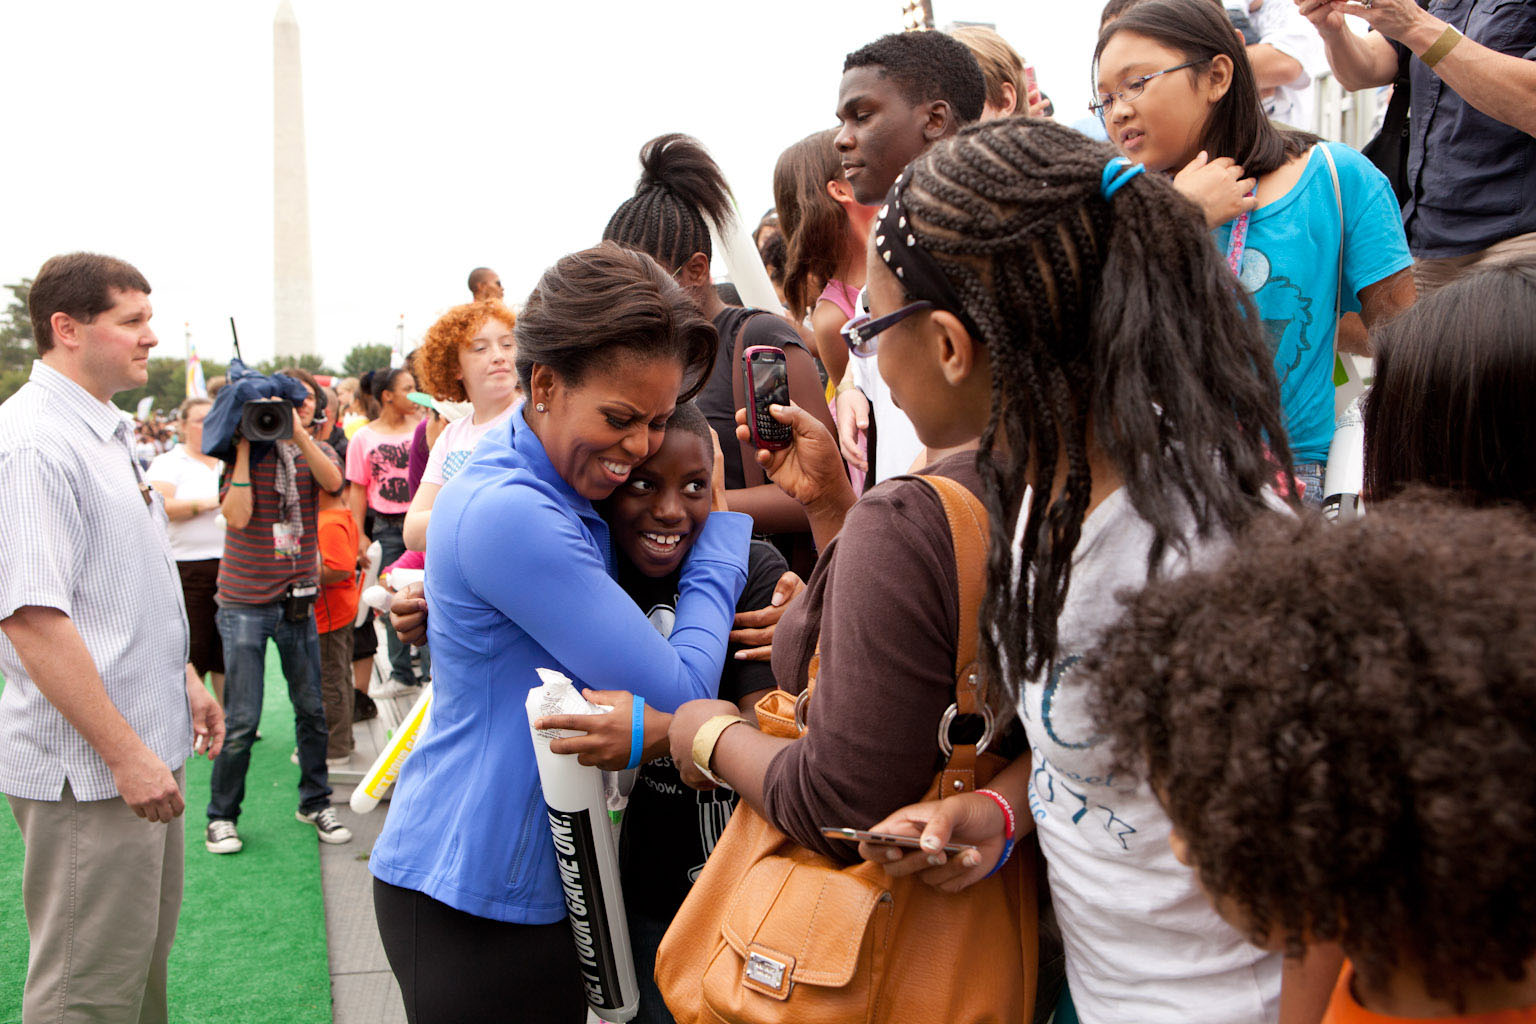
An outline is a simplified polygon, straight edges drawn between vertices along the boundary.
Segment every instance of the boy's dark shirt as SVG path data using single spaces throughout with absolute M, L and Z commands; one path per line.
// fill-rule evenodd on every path
M 632 910 L 664 921 L 674 916 L 728 821 L 737 799 L 734 792 L 723 788 L 705 792 L 694 791 L 683 784 L 669 756 L 643 765 L 631 794 L 622 831 L 620 858 L 626 905 Z M 618 581 L 664 635 L 671 632 L 678 595 L 679 573 L 660 579 L 642 575 L 620 557 Z M 751 611 L 766 607 L 786 566 L 781 555 L 768 543 L 752 542 L 746 584 L 736 610 Z M 746 694 L 775 687 L 772 669 L 767 662 L 740 662 L 732 656 L 742 645 L 730 644 L 717 696 L 734 703 Z

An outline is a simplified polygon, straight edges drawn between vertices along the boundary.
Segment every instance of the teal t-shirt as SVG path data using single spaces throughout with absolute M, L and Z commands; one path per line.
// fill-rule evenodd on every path
M 1326 462 L 1335 425 L 1333 385 L 1336 292 L 1339 282 L 1341 220 L 1326 159 L 1314 149 L 1299 181 L 1284 197 L 1252 213 L 1240 278 L 1255 302 L 1270 338 L 1293 458 L 1298 462 Z M 1339 314 L 1360 311 L 1360 291 L 1412 265 L 1398 205 L 1387 178 L 1359 152 L 1339 143 L 1326 143 L 1337 167 L 1344 226 L 1342 290 L 1338 303 Z M 1214 230 L 1217 247 L 1227 253 L 1233 226 L 1230 222 Z

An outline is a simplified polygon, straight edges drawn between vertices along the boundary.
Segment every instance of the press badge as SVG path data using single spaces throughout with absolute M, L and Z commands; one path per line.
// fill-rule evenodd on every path
M 301 552 L 301 531 L 296 529 L 290 524 L 286 522 L 273 523 L 274 557 L 278 559 L 290 559 L 297 558 Z

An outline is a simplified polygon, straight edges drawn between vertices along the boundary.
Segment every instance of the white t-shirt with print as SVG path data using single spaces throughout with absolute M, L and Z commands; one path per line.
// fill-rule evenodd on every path
M 441 486 L 454 476 L 468 461 L 481 438 L 495 426 L 506 422 L 516 405 L 515 401 L 499 414 L 491 419 L 479 424 L 473 422 L 473 414 L 467 415 L 447 425 L 432 447 L 421 483 Z
M 177 499 L 197 499 L 203 503 L 203 511 L 190 519 L 167 524 L 172 556 L 178 561 L 195 561 L 222 558 L 225 540 L 225 530 L 219 519 L 219 488 L 222 463 L 214 468 L 207 467 L 186 449 L 185 444 L 180 444 L 153 459 L 145 475 L 146 481 L 171 485 Z
M 1052 901 L 1064 937 L 1067 974 L 1075 1007 L 1084 1024 L 1273 1024 L 1278 1014 L 1282 957 L 1256 949 L 1215 913 L 1198 886 L 1193 872 L 1175 859 L 1169 845 L 1170 822 L 1145 782 L 1111 776 L 1108 755 L 1087 711 L 1085 685 L 1073 669 L 1122 611 L 1116 595 L 1144 587 L 1153 532 L 1122 489 L 1110 495 L 1086 518 L 1074 556 L 1070 588 L 1058 625 L 1058 653 L 1053 669 L 1024 687 L 1019 708 L 1031 748 L 1030 808 L 1047 863 Z M 1193 541 L 1189 558 L 1169 552 L 1160 566 L 1164 578 L 1212 565 L 1227 550 L 1226 540 Z

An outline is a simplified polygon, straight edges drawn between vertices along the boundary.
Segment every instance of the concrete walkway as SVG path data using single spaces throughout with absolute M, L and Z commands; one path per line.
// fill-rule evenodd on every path
M 355 815 L 347 804 L 354 787 L 350 784 L 337 784 L 333 798 L 339 819 L 353 832 L 353 842 L 342 845 L 320 844 L 320 862 L 335 1024 L 405 1024 L 406 1018 L 399 988 L 389 968 L 378 934 L 372 902 L 372 878 L 367 865 L 368 856 L 385 822 L 387 802 L 367 815 Z

